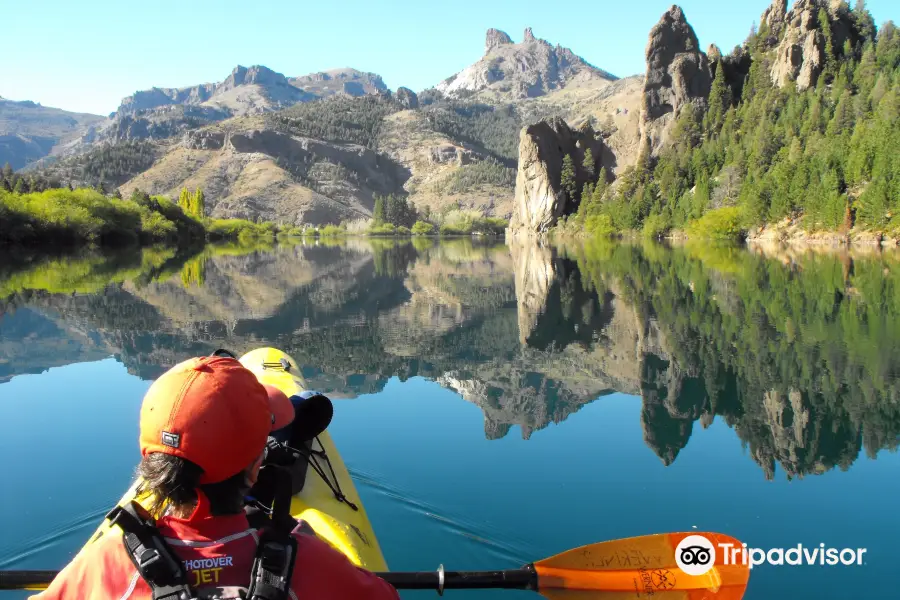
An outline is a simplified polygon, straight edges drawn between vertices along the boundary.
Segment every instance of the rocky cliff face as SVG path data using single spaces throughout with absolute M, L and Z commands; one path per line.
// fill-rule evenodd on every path
M 704 106 L 708 98 L 712 80 L 707 55 L 700 50 L 697 37 L 680 7 L 672 6 L 651 31 L 646 49 L 647 70 L 645 78 L 642 108 L 642 136 L 651 153 L 655 153 L 666 143 L 670 127 L 679 111 L 688 104 L 693 103 Z
M 561 188 L 561 175 L 564 157 L 569 154 L 574 161 L 579 188 L 590 180 L 582 168 L 586 152 L 590 149 L 595 161 L 595 173 L 600 171 L 604 158 L 608 153 L 602 141 L 589 125 L 576 131 L 559 118 L 553 118 L 524 128 L 520 135 L 519 155 L 513 216 L 510 223 L 510 230 L 544 234 L 561 217 L 575 212 L 577 205 Z
M 414 110 L 419 108 L 419 101 L 417 95 L 411 89 L 404 87 L 399 87 L 396 92 L 396 99 L 404 109 L 410 109 Z
M 449 96 L 459 96 L 473 93 L 484 92 L 493 97 L 520 99 L 536 97 L 578 83 L 615 81 L 616 77 L 589 64 L 570 50 L 559 46 L 552 46 L 544 40 L 535 38 L 530 28 L 526 28 L 522 43 L 514 44 L 507 33 L 494 29 L 489 29 L 486 35 L 485 54 L 479 61 L 438 84 L 437 90 Z
M 799 91 L 815 86 L 826 62 L 826 33 L 832 37 L 832 45 L 835 51 L 842 48 L 846 40 L 852 39 L 854 30 L 852 17 L 844 3 L 822 0 L 798 0 L 788 13 L 784 0 L 776 0 L 762 16 L 768 30 L 764 31 L 768 44 L 775 47 L 775 55 L 771 68 L 771 76 L 774 83 L 782 86 L 791 81 L 795 81 Z M 829 23 L 829 32 L 823 32 L 819 17 L 820 11 L 824 11 Z
M 489 28 L 486 34 L 485 53 L 487 55 L 495 49 L 503 45 L 513 44 L 511 37 L 505 32 L 493 28 Z
M 774 45 L 780 38 L 784 30 L 785 24 L 785 18 L 787 11 L 787 0 L 774 0 L 772 4 L 765 10 L 760 19 L 760 26 L 763 30 L 762 33 L 769 45 Z
M 725 81 L 731 88 L 733 98 L 740 98 L 742 93 L 744 81 L 749 73 L 752 61 L 749 52 L 741 47 L 736 47 L 731 54 L 723 56 L 720 49 L 715 45 L 711 45 L 707 52 L 711 75 L 714 79 L 720 64 L 724 70 Z

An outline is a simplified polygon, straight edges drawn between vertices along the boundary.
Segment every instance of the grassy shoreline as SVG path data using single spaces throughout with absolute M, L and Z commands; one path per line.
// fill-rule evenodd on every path
M 20 246 L 54 248 L 148 246 L 160 244 L 179 246 L 189 246 L 220 241 L 235 241 L 248 244 L 259 238 L 274 238 L 277 228 L 271 223 L 257 224 L 237 219 L 211 219 L 190 214 L 181 206 L 162 196 L 151 196 L 137 191 L 130 199 L 111 197 L 89 188 L 71 190 L 61 188 L 23 194 L 0 189 L 0 247 Z
M 417 220 L 409 227 L 377 219 L 348 224 L 301 228 L 280 226 L 272 222 L 256 223 L 241 219 L 214 219 L 205 216 L 201 190 L 192 194 L 184 189 L 178 204 L 163 196 L 152 196 L 136 190 L 129 199 L 108 196 L 91 188 L 74 189 L 56 188 L 40 192 L 19 193 L 0 190 L 0 247 L 8 248 L 17 246 L 51 248 L 107 247 L 167 245 L 190 246 L 216 242 L 236 242 L 245 246 L 266 239 L 269 243 L 296 238 L 353 236 L 382 237 L 414 237 L 502 236 L 507 224 L 505 220 L 461 211 L 454 212 L 438 223 L 423 219 Z

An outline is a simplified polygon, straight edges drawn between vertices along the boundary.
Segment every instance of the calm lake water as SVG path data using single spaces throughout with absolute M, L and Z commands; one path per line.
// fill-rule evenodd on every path
M 724 532 L 760 549 L 820 546 L 867 548 L 864 566 L 760 566 L 753 570 L 746 598 L 897 598 L 895 541 L 900 535 L 897 513 L 900 429 L 900 256 L 622 244 L 548 247 L 457 242 L 354 240 L 250 251 L 219 247 L 191 257 L 164 250 L 39 260 L 5 256 L 0 268 L 0 569 L 62 568 L 129 484 L 138 460 L 137 419 L 142 395 L 155 377 L 180 360 L 224 347 L 240 354 L 265 344 L 283 348 L 302 364 L 308 384 L 336 399 L 332 434 L 354 476 L 392 570 L 513 568 L 584 543 L 693 528 Z M 532 592 L 447 592 L 453 598 L 537 598 Z M 418 592 L 404 598 L 434 597 L 434 592 Z M 0 600 L 25 594 L 0 592 Z

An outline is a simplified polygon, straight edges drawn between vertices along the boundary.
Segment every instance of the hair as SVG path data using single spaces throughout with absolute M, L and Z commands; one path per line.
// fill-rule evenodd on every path
M 211 514 L 216 515 L 238 514 L 243 510 L 244 496 L 249 488 L 246 482 L 246 472 L 242 471 L 223 481 L 210 484 L 200 484 L 203 469 L 191 461 L 165 453 L 153 452 L 143 458 L 138 468 L 138 474 L 142 479 L 137 489 L 137 495 L 150 494 L 152 497 L 147 507 L 153 518 L 159 518 L 169 509 L 181 512 L 190 512 L 198 501 L 197 489 L 202 490 L 209 500 Z

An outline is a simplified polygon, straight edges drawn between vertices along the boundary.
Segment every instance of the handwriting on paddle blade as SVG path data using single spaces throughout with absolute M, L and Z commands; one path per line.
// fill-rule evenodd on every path
M 592 568 L 623 569 L 653 568 L 663 566 L 663 557 L 659 555 L 645 552 L 639 549 L 625 550 L 613 553 L 598 553 L 594 552 L 590 549 L 583 549 L 582 556 L 585 566 Z

